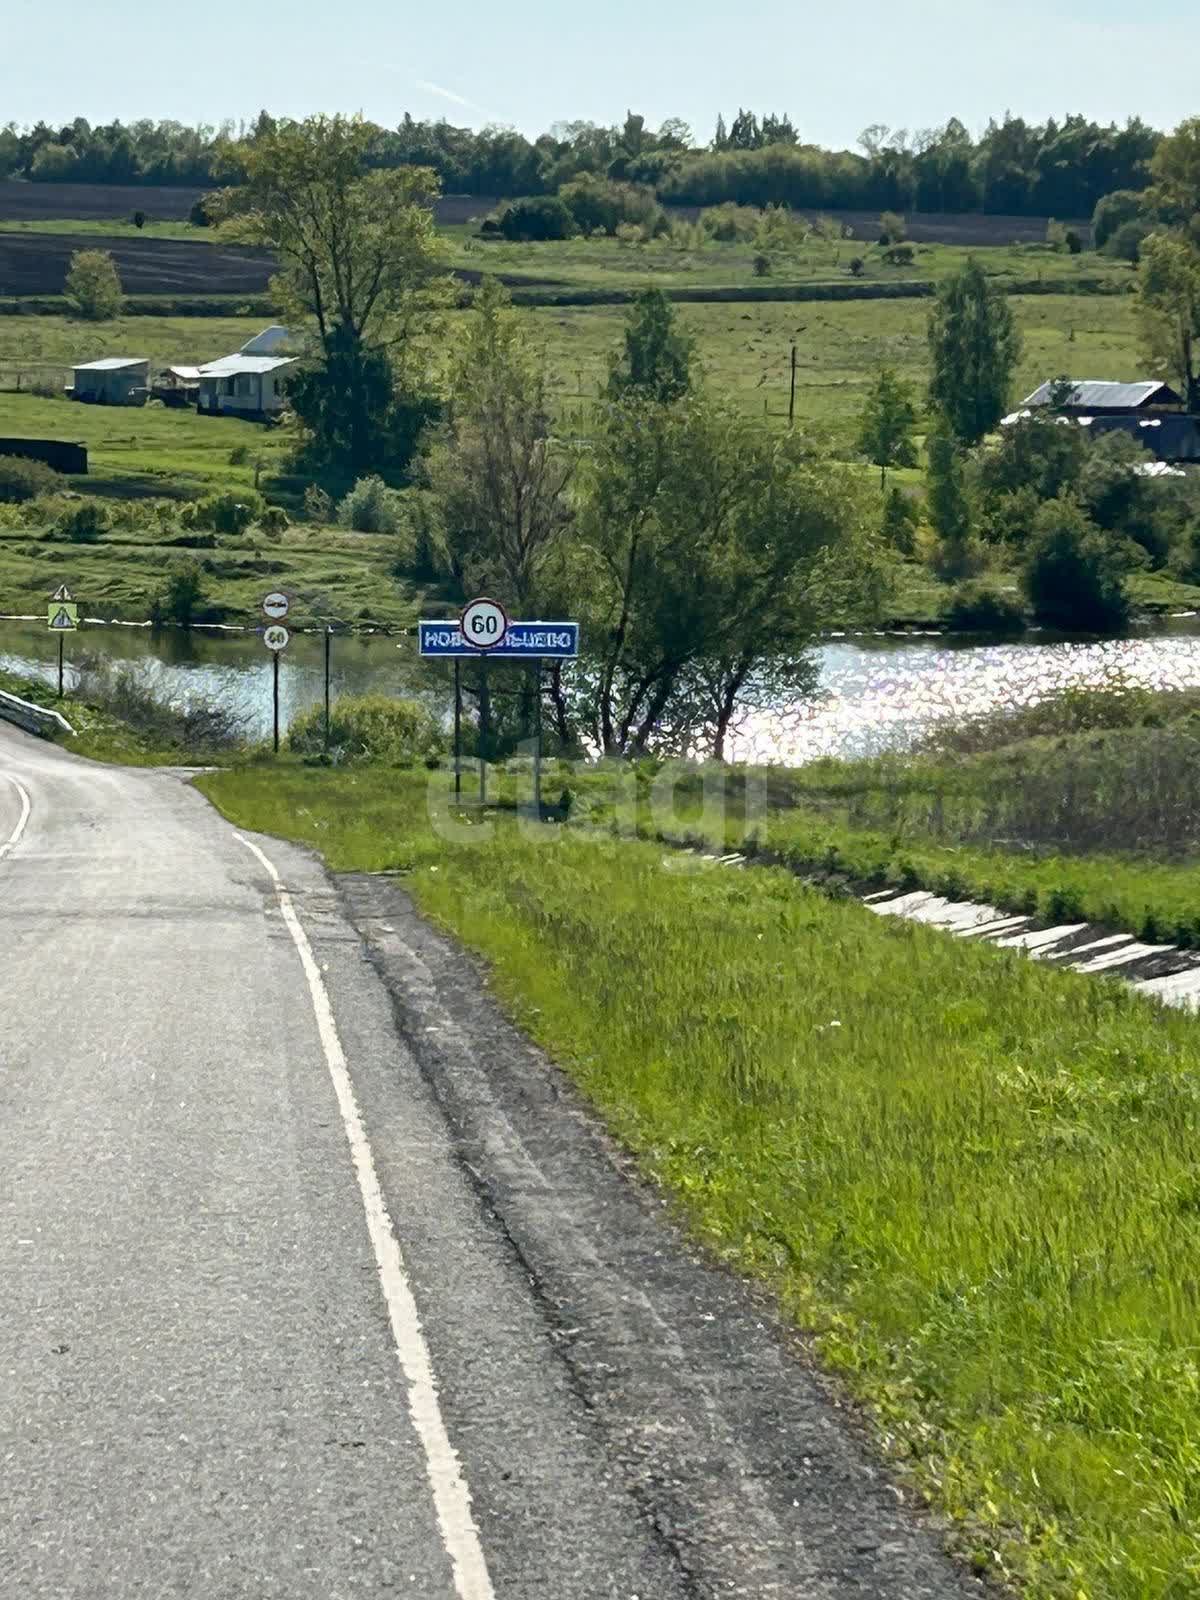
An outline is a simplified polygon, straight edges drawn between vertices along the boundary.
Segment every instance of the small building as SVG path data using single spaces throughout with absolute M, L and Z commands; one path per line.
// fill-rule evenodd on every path
M 198 411 L 205 415 L 225 414 L 260 420 L 277 415 L 284 409 L 285 401 L 282 382 L 288 370 L 296 364 L 294 358 L 265 355 L 248 355 L 240 353 L 198 368 Z
M 279 325 L 272 325 L 262 331 L 241 347 L 241 354 L 251 356 L 277 356 L 282 354 L 293 344 L 292 335 L 286 327 Z
M 159 376 L 152 390 L 153 397 L 160 400 L 169 407 L 177 408 L 197 404 L 200 391 L 200 370 L 199 366 L 174 365 L 166 368 Z
M 1130 383 L 1092 380 L 1072 380 L 1055 409 L 1061 415 L 1130 415 L 1149 412 L 1181 412 L 1186 408 L 1183 398 L 1164 381 L 1150 380 Z M 1060 379 L 1045 382 L 1022 403 L 1022 409 L 1040 409 L 1052 406 L 1057 391 L 1062 387 Z
M 70 398 L 87 403 L 113 405 L 145 405 L 150 393 L 150 363 L 149 359 L 112 357 L 76 366 L 72 369 L 73 381 L 65 391 Z

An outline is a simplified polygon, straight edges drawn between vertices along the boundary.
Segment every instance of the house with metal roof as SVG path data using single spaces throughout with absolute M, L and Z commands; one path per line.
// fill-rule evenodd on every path
M 1166 383 L 1156 380 L 1128 383 L 1093 380 L 1070 380 L 1069 388 L 1056 379 L 1045 383 L 1022 402 L 1022 408 L 1037 409 L 1052 406 L 1057 392 L 1061 395 L 1055 409 L 1062 415 L 1128 414 L 1147 411 L 1184 410 L 1184 399 Z
M 143 358 L 109 357 L 72 367 L 73 381 L 64 391 L 72 399 L 86 403 L 114 405 L 145 405 L 150 393 L 150 360 Z
M 277 415 L 284 409 L 285 399 L 282 382 L 288 370 L 296 365 L 295 358 L 265 355 L 250 355 L 239 353 L 198 368 L 198 412 L 207 415 L 233 415 L 260 420 Z

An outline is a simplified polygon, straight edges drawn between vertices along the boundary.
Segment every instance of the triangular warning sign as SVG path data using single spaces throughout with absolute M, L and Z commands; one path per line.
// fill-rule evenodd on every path
M 53 602 L 69 602 L 73 598 L 67 586 L 63 583 L 55 592 L 51 598 Z
M 60 630 L 73 630 L 75 625 L 71 616 L 63 606 L 58 611 L 50 622 L 50 628 Z

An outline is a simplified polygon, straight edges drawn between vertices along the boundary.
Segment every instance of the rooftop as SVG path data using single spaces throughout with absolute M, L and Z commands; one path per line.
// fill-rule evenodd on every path
M 1126 383 L 1101 380 L 1070 380 L 1072 386 L 1065 403 L 1074 408 L 1102 410 L 1108 409 L 1131 410 L 1138 409 L 1152 399 L 1167 404 L 1180 404 L 1180 398 L 1168 385 L 1159 380 Z M 1042 407 L 1050 405 L 1058 379 L 1043 384 L 1023 402 L 1023 406 Z
M 219 378 L 247 374 L 265 374 L 294 363 L 295 358 L 287 357 L 252 356 L 237 354 L 207 364 L 199 369 L 199 377 L 204 378 Z
M 112 357 L 75 365 L 72 370 L 77 372 L 84 371 L 116 371 L 124 369 L 149 365 L 149 358 L 131 358 Z

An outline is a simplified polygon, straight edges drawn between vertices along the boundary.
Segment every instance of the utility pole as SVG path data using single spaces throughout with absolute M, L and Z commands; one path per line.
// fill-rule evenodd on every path
M 790 390 L 788 415 L 789 429 L 794 425 L 797 365 L 797 346 L 793 341 L 790 352 Z

